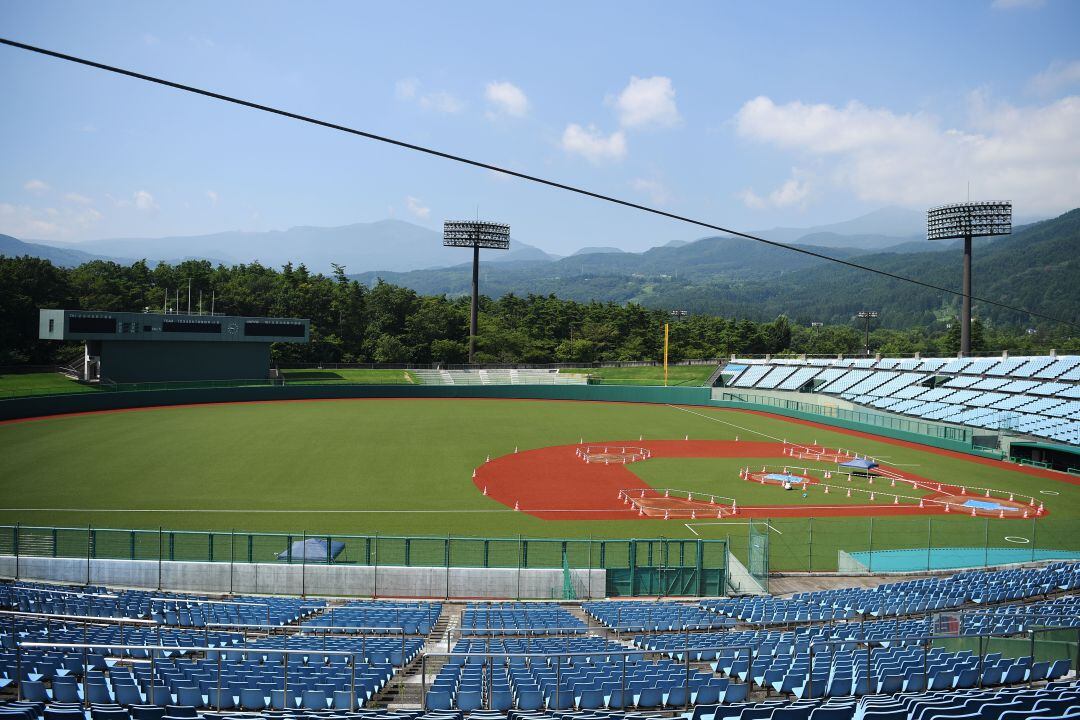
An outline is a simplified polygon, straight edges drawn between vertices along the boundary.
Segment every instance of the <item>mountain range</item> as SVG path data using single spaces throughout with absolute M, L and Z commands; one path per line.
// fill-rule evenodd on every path
M 7 238 L 0 246 L 0 254 L 27 254 L 50 259 L 60 265 L 72 265 L 91 259 L 110 259 L 126 264 L 142 258 L 153 264 L 197 258 L 228 264 L 259 262 L 269 266 L 305 264 L 311 270 L 328 273 L 335 262 L 353 273 L 377 272 L 403 272 L 448 267 L 469 262 L 471 258 L 459 248 L 444 248 L 438 231 L 400 220 L 391 219 L 336 227 L 299 226 L 287 230 L 259 232 L 231 231 L 205 235 L 150 238 L 110 238 L 71 243 Z M 922 230 L 923 214 L 901 208 L 885 208 L 845 222 L 804 228 L 775 228 L 756 233 L 768 239 L 789 243 L 869 251 L 913 243 L 929 245 Z M 510 252 L 484 252 L 485 263 L 539 263 L 560 261 L 561 257 L 512 238 Z M 578 249 L 572 256 L 624 253 L 615 237 L 611 243 Z M 660 247 L 669 248 L 685 246 L 689 241 L 673 239 Z
M 112 259 L 125 264 L 142 258 L 153 264 L 188 259 L 208 259 L 216 263 L 237 264 L 257 261 L 264 265 L 278 267 L 287 263 L 302 264 L 315 271 L 327 273 L 335 263 L 357 271 L 376 269 L 402 271 L 444 266 L 465 260 L 468 253 L 459 248 L 444 247 L 439 233 L 424 227 L 399 220 L 387 220 L 336 227 L 301 226 L 282 231 L 253 232 L 231 231 L 206 235 L 92 240 L 77 243 L 37 242 L 31 244 Z M 554 257 L 537 248 L 511 238 L 511 249 L 505 253 L 488 253 L 487 260 L 496 262 L 545 261 Z M 46 252 L 36 247 L 23 254 Z M 6 255 L 12 253 L 0 248 Z

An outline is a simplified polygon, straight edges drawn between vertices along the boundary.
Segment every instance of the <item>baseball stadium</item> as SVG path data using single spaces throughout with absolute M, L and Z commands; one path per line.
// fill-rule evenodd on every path
M 273 33 L 289 3 L 244 6 L 242 39 L 222 59 L 201 26 L 237 7 L 69 3 L 54 14 L 0 8 L 24 40 L 0 38 L 11 108 L 0 121 L 55 175 L 0 176 L 0 231 L 46 234 L 52 245 L 0 235 L 0 720 L 1080 720 L 1080 358 L 1075 317 L 1080 216 L 1073 189 L 1042 191 L 1043 177 L 1075 179 L 1077 96 L 1057 100 L 1053 122 L 974 89 L 967 104 L 989 115 L 971 131 L 937 129 L 933 98 L 960 98 L 957 86 L 920 89 L 918 108 L 900 116 L 872 104 L 775 103 L 760 90 L 725 122 L 711 109 L 694 124 L 694 97 L 665 76 L 639 77 L 601 102 L 614 127 L 541 120 L 539 108 L 589 73 L 555 58 L 576 48 L 562 18 L 532 63 L 560 85 L 529 94 L 486 66 L 471 104 L 455 97 L 453 57 L 419 80 L 405 71 L 424 48 L 379 24 L 381 4 L 336 4 L 326 25 L 349 35 L 303 50 L 324 3 L 312 3 Z M 264 231 L 261 213 L 319 192 L 318 213 L 336 213 L 328 186 L 340 183 L 345 204 L 403 181 L 384 222 Z M 679 212 L 702 191 L 668 191 L 662 166 L 685 156 L 724 168 L 673 170 L 711 188 L 720 173 L 738 177 L 725 191 L 738 211 L 777 215 L 775 231 L 746 233 Z M 392 65 L 392 107 L 337 105 L 326 115 L 296 109 L 335 95 L 304 64 L 322 52 L 365 55 L 342 88 L 376 97 L 363 83 Z M 807 148 L 779 189 L 760 191 L 764 153 L 662 145 L 662 133 L 708 126 L 706 137 Z M 880 188 L 905 183 L 904 206 L 806 230 L 781 224 L 847 182 L 854 207 L 892 197 Z M 506 217 L 535 235 L 647 233 L 665 241 L 639 253 L 603 246 L 556 256 L 513 239 Z M 971 201 L 950 204 L 923 202 L 972 167 L 1015 196 L 1025 216 L 1014 225 L 1012 200 Z M 508 162 L 552 170 L 542 177 L 454 150 L 446 131 L 472 114 Z M 599 74 L 621 32 L 611 29 L 651 4 L 613 6 L 581 59 Z M 40 152 L 24 114 L 46 127 L 62 103 L 93 103 L 107 81 L 112 113 L 65 118 Z M 1055 58 L 1024 91 L 1043 100 L 1076 84 L 1080 65 Z M 133 234 L 202 227 L 201 214 L 245 229 L 211 235 L 94 240 L 90 228 Z M 29 43 L 59 25 L 80 26 L 64 38 L 72 53 L 98 31 L 97 60 Z M 72 179 L 131 165 L 161 173 L 156 182 L 88 180 L 93 197 Z M 454 40 L 472 64 L 500 40 L 480 22 Z M 907 67 L 946 42 L 928 35 L 902 59 L 846 62 L 845 77 L 865 65 Z M 631 34 L 633 69 L 665 35 L 664 18 Z M 612 180 L 632 141 L 635 153 L 664 148 L 656 167 Z M 215 74 L 260 65 L 260 51 L 285 64 L 258 83 Z M 993 13 L 1076 13 L 1061 3 L 993 2 Z M 825 37 L 878 45 L 867 29 L 895 24 L 877 17 Z M 435 188 L 466 217 L 430 229 Z M 400 23 L 448 12 L 472 19 L 473 4 L 426 4 Z M 417 34 L 425 44 L 445 43 L 461 18 L 444 18 Z M 837 72 L 816 71 L 819 52 L 797 54 L 782 75 L 811 66 L 814 86 Z M 513 133 L 536 125 L 549 154 L 533 157 Z M 865 229 L 908 213 L 918 225 L 895 236 Z M 511 53 L 525 55 L 549 19 L 538 13 Z M 117 40 L 118 13 L 160 20 Z M 721 27 L 733 48 L 744 28 L 728 18 L 680 24 Z M 594 184 L 555 178 L 576 155 Z M 1005 37 L 996 14 L 970 36 Z M 260 184 L 269 176 L 293 183 L 278 196 Z M 808 16 L 795 21 L 800 36 L 823 34 Z M 913 176 L 889 174 L 919 158 L 925 165 Z M 1055 142 L 1052 173 L 1035 162 Z M 682 242 L 668 228 L 714 235 Z M 784 54 L 724 47 L 732 57 Z M 480 220 L 479 197 L 503 219 Z M 464 167 L 490 186 L 446 174 Z M 883 71 L 874 91 L 901 84 Z M 542 190 L 514 208 L 519 188 Z M 49 111 L 26 109 L 43 92 Z M 186 58 L 170 75 L 167 52 Z M 946 3 L 924 15 L 955 17 Z M 740 75 L 766 73 L 760 59 Z

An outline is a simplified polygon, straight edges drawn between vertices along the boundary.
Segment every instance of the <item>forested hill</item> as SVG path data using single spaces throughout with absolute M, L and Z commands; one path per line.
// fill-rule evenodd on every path
M 883 325 L 896 328 L 925 325 L 957 313 L 959 298 L 746 240 L 720 237 L 703 239 L 683 246 L 657 248 L 641 254 L 613 253 L 574 256 L 552 263 L 505 266 L 483 265 L 482 292 L 493 297 L 510 292 L 552 293 L 567 299 L 637 302 L 649 307 L 686 309 L 692 312 L 768 320 L 784 313 L 797 323 L 846 323 L 859 308 L 879 309 Z M 974 241 L 974 294 L 1074 321 L 1080 320 L 1080 217 L 1079 208 L 1058 217 L 1023 227 L 1010 236 Z M 857 258 L 858 263 L 959 290 L 962 257 L 959 242 L 944 244 L 941 251 L 863 254 L 838 248 L 815 249 L 834 257 Z M 369 284 L 377 277 L 426 293 L 462 294 L 468 291 L 468 266 L 403 273 L 367 273 L 355 277 Z M 1022 327 L 1042 325 L 1034 319 L 975 302 L 975 315 L 997 323 Z

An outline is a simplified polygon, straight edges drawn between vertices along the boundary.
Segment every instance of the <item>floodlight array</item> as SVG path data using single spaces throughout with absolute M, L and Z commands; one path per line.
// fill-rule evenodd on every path
M 444 246 L 461 247 L 477 247 L 489 249 L 509 249 L 510 227 L 506 224 L 482 221 L 444 221 Z
M 1012 209 L 1010 201 L 993 201 L 991 202 L 971 202 L 946 205 L 930 209 L 927 218 L 927 236 L 929 240 L 971 237 L 995 236 L 1011 234 L 1012 224 Z

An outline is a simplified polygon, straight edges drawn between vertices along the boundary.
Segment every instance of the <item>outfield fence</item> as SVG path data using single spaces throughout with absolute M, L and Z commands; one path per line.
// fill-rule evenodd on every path
M 86 561 L 86 583 L 93 582 L 93 562 L 99 560 L 125 560 L 158 562 L 194 562 L 239 565 L 276 563 L 285 566 L 347 566 L 371 568 L 455 568 L 517 570 L 543 569 L 563 571 L 568 580 L 572 571 L 605 570 L 608 596 L 723 595 L 727 590 L 727 541 L 723 539 L 608 539 L 453 537 L 248 532 L 0 525 L 0 555 L 13 556 L 16 577 L 22 558 L 72 558 Z M 325 554 L 312 555 L 311 549 L 294 554 L 294 542 L 310 548 L 309 539 L 325 542 Z

